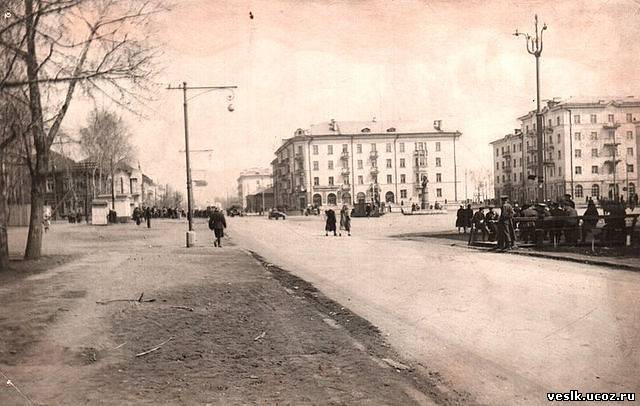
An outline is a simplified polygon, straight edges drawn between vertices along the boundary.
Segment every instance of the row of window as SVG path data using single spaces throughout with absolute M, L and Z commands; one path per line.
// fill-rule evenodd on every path
M 590 124 L 594 124 L 598 123 L 598 119 L 596 114 L 590 114 L 589 116 Z M 633 123 L 633 113 L 625 113 L 625 121 L 628 123 Z M 581 115 L 575 114 L 573 117 L 573 124 L 581 124 Z M 611 123 L 615 123 L 615 114 L 607 114 L 607 122 Z M 557 124 L 560 125 L 560 117 L 557 117 Z M 551 120 L 548 121 L 551 123 Z
M 599 149 L 595 148 L 594 148 L 592 149 L 591 150 L 591 157 L 598 157 L 599 155 Z M 577 158 L 581 158 L 582 156 L 582 150 L 580 149 L 575 149 L 574 153 L 574 157 Z M 628 156 L 633 156 L 633 147 L 629 147 L 626 149 L 627 155 Z M 609 154 L 606 156 L 612 156 L 613 152 L 609 149 Z
M 594 165 L 592 166 L 591 167 L 591 172 L 592 174 L 596 174 L 600 173 L 599 170 L 599 166 L 595 165 Z M 632 164 L 628 164 L 627 163 L 626 168 L 627 173 L 633 173 L 634 171 L 634 165 Z M 580 166 L 575 166 L 574 172 L 577 176 L 582 174 L 582 167 Z M 611 171 L 610 169 L 608 173 L 612 173 L 612 169 Z
M 574 194 L 575 198 L 580 198 L 584 197 L 584 187 L 578 183 L 574 188 Z M 597 184 L 593 184 L 591 187 L 591 197 L 600 197 L 600 186 Z M 635 194 L 636 189 L 635 184 L 630 182 L 628 185 L 627 191 L 628 195 Z
M 600 134 L 596 131 L 592 131 L 594 132 L 590 132 L 589 140 L 598 140 L 598 135 Z M 608 130 L 606 133 L 608 139 L 612 139 L 615 138 L 615 130 Z M 574 132 L 574 139 L 577 141 L 581 141 L 582 137 L 582 136 L 581 132 Z M 633 140 L 634 136 L 633 131 L 627 131 L 626 134 L 626 139 L 629 140 Z
M 426 158 L 420 157 L 422 158 L 416 159 L 416 166 L 426 166 Z M 406 168 L 406 162 L 405 158 L 399 158 L 399 168 Z M 441 168 L 442 162 L 440 157 L 435 157 L 435 166 Z M 319 170 L 319 161 L 312 161 L 313 170 L 315 171 Z M 386 159 L 386 168 L 393 168 L 393 164 L 392 159 Z M 330 160 L 327 163 L 327 169 L 332 170 L 334 169 L 334 161 Z M 363 160 L 357 160 L 357 169 L 363 169 L 364 165 Z M 377 167 L 377 163 L 375 161 L 371 163 L 373 167 Z M 300 165 L 297 169 L 303 169 Z M 348 169 L 348 165 L 343 167 Z
M 415 142 L 414 145 L 414 149 L 423 151 L 427 149 L 427 142 Z M 334 155 L 334 145 L 330 145 L 326 145 L 327 150 L 327 155 Z M 393 143 L 385 143 L 385 151 L 389 153 L 393 151 Z M 398 143 L 399 152 L 403 153 L 406 152 L 405 143 L 403 142 Z M 319 145 L 312 145 L 312 155 L 319 155 Z M 356 144 L 356 153 L 361 154 L 363 151 L 363 144 Z M 373 152 L 377 151 L 377 143 L 370 143 L 370 151 Z M 441 142 L 435 142 L 435 152 L 441 151 Z M 342 144 L 342 152 L 348 152 L 348 144 Z M 302 146 L 298 146 L 297 153 L 302 154 Z
M 335 186 L 335 178 L 332 176 L 328 176 L 328 186 Z M 320 177 L 313 177 L 313 186 L 320 186 Z M 407 182 L 406 174 L 400 174 L 400 183 L 403 184 Z M 436 183 L 442 183 L 442 173 L 436 173 Z M 390 184 L 394 183 L 392 175 L 386 175 L 386 183 Z M 364 175 L 358 175 L 357 180 L 360 185 L 364 184 Z M 343 180 L 345 185 L 349 185 L 349 178 L 344 176 Z M 419 176 L 420 175 L 416 174 L 416 183 L 419 183 Z

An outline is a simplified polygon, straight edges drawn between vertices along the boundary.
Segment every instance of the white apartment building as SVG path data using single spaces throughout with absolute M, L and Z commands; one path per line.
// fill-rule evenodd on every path
M 439 121 L 433 130 L 411 123 L 386 123 L 374 121 L 358 122 L 340 122 L 332 121 L 313 125 L 308 130 L 296 129 L 293 138 L 285 139 L 275 153 L 276 157 L 272 162 L 276 205 L 289 209 L 303 209 L 309 204 L 334 206 L 359 202 L 389 203 L 404 206 L 422 203 L 422 181 L 426 178 L 426 199 L 430 204 L 458 201 L 458 192 L 456 162 L 456 141 L 461 135 L 459 131 L 450 132 L 439 130 Z
M 542 111 L 544 127 L 543 132 L 544 169 L 545 199 L 555 200 L 567 193 L 572 194 L 577 203 L 591 198 L 623 196 L 626 201 L 635 192 L 640 179 L 638 172 L 638 155 L 640 128 L 640 99 L 632 97 L 618 98 L 571 98 L 564 101 L 549 101 Z M 519 118 L 522 129 L 491 143 L 493 151 L 496 196 L 507 195 L 518 201 L 530 201 L 536 199 L 537 180 L 533 178 L 537 173 L 536 115 L 533 111 Z
M 270 169 L 264 168 L 252 168 L 241 172 L 237 180 L 237 187 L 238 195 L 242 203 L 243 208 L 247 208 L 247 196 L 255 193 L 272 186 L 272 174 Z

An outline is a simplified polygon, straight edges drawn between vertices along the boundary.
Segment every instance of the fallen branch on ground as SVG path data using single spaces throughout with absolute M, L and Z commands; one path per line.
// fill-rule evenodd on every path
M 261 334 L 254 338 L 254 341 L 257 341 L 265 337 L 266 336 L 266 332 L 263 331 Z
M 172 308 L 186 310 L 193 312 L 194 310 L 193 308 L 186 306 L 169 306 Z
M 96 301 L 97 304 L 103 304 L 103 305 L 115 302 L 134 302 L 141 303 L 145 302 L 147 303 L 154 302 L 157 300 L 155 299 L 151 299 L 143 300 L 144 292 L 143 292 L 138 299 L 116 299 L 104 301 Z
M 161 343 L 155 347 L 141 353 L 135 355 L 135 357 L 138 357 L 143 356 L 158 350 L 159 349 L 165 344 L 173 339 L 173 337 L 170 337 L 170 338 Z

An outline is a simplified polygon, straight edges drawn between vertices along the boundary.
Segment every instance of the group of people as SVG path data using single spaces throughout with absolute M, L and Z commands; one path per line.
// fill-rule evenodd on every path
M 335 211 L 331 209 L 327 209 L 325 212 L 325 236 L 328 236 L 331 231 L 334 236 L 338 236 L 336 228 L 337 220 Z M 348 206 L 344 205 L 340 211 L 340 231 L 339 235 L 342 236 L 342 230 L 346 231 L 349 237 L 351 234 L 351 218 Z
M 153 216 L 153 209 L 148 206 L 144 207 L 135 207 L 132 215 L 133 219 L 138 227 L 142 222 L 142 220 L 145 220 L 148 228 L 151 228 L 151 219 Z

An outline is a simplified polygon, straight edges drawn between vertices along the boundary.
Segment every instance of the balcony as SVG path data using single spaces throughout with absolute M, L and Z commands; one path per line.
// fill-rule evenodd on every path
M 378 157 L 378 152 L 376 151 L 371 151 L 369 155 L 369 158 L 372 160 L 376 160 Z
M 379 172 L 378 168 L 377 167 L 374 167 L 370 168 L 370 171 L 371 175 L 375 175 L 374 176 L 378 174 Z
M 532 152 L 537 152 L 537 146 L 533 145 L 528 145 L 526 148 L 527 152 L 531 153 Z
M 341 174 L 346 176 L 350 174 L 350 169 L 345 167 L 344 166 L 341 170 Z
M 295 160 L 298 161 L 303 161 L 304 159 L 304 157 L 302 153 L 296 153 L 294 157 Z
M 512 170 L 512 167 L 509 165 L 505 166 L 504 168 L 502 168 L 504 172 L 509 172 L 509 174 Z
M 349 191 L 351 190 L 351 186 L 348 184 L 342 184 L 340 188 L 343 191 Z
M 505 158 L 509 158 L 511 157 L 511 153 L 508 151 L 504 153 L 501 155 Z
M 427 150 L 414 150 L 414 156 L 417 157 L 426 157 L 427 155 Z
M 616 122 L 605 122 L 607 123 L 603 123 L 603 129 L 614 129 L 614 130 L 620 127 L 620 123 Z
M 553 133 L 553 128 L 551 127 L 547 127 L 546 126 L 545 131 L 549 133 Z
M 341 155 L 341 159 L 343 160 L 347 160 L 349 159 L 349 155 L 348 151 L 342 151 Z

